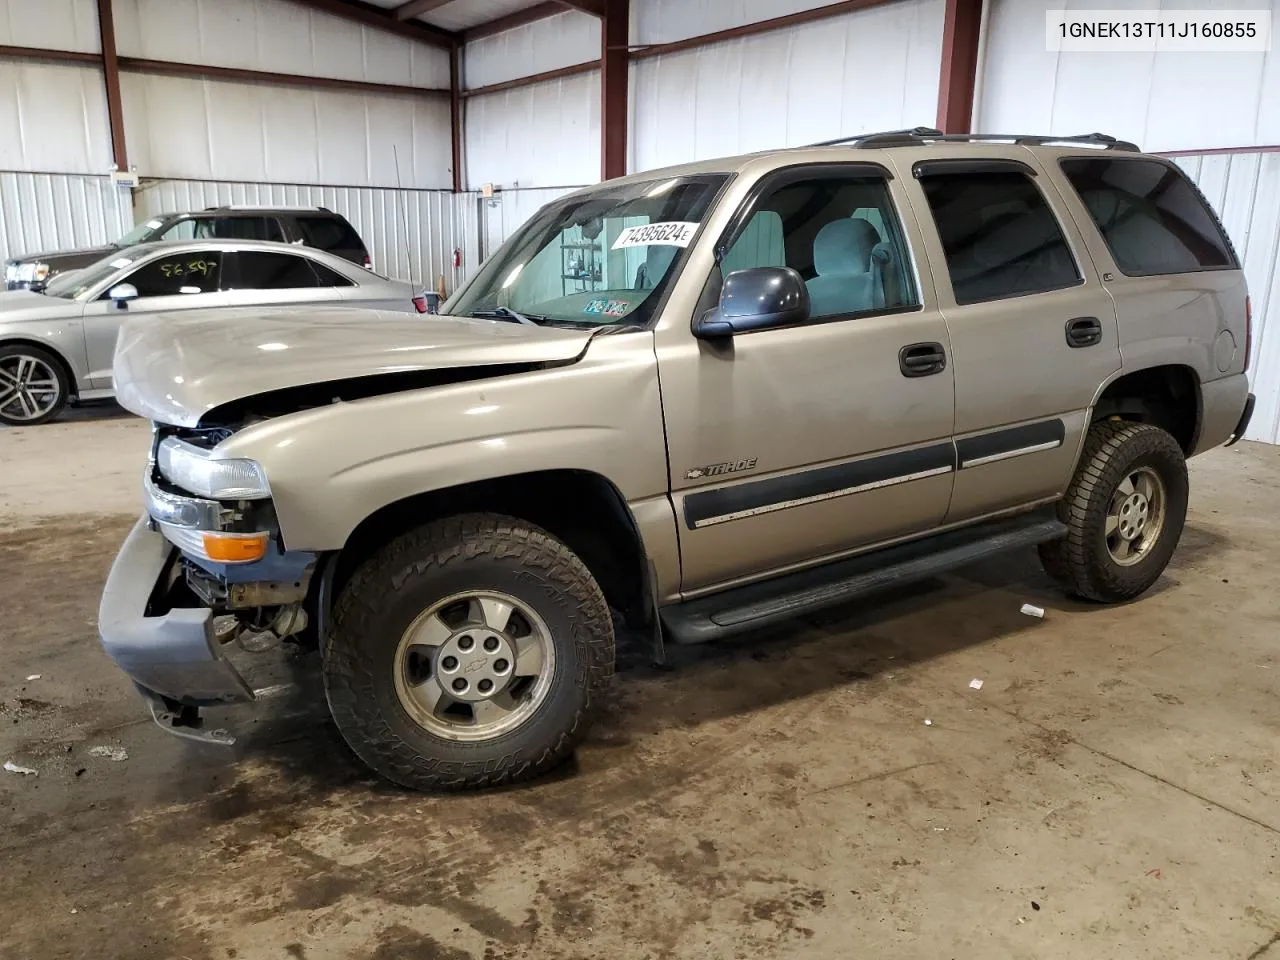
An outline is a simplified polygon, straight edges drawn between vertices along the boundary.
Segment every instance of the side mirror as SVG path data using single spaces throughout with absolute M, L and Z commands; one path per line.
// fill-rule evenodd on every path
M 139 297 L 137 289 L 134 285 L 127 283 L 120 283 L 111 288 L 108 292 L 108 297 L 113 303 L 117 309 L 127 309 L 127 303 Z
M 808 319 L 810 307 L 808 291 L 800 275 L 793 269 L 785 267 L 756 267 L 731 272 L 724 280 L 718 306 L 704 314 L 695 325 L 694 335 L 702 339 L 718 339 L 744 332 L 801 323 Z

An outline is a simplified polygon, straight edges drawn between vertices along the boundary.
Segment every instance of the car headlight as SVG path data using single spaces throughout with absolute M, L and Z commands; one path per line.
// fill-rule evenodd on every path
M 31 265 L 32 269 L 31 282 L 42 282 L 46 280 L 50 273 L 50 265 L 46 263 L 36 263 Z
M 5 273 L 5 279 L 6 283 L 14 283 L 19 282 L 20 266 L 16 263 L 10 263 L 6 264 Z
M 157 451 L 157 465 L 162 476 L 181 489 L 197 495 L 216 500 L 264 499 L 271 496 L 265 470 L 258 462 L 247 459 L 214 459 L 209 452 L 171 437 L 161 442 Z

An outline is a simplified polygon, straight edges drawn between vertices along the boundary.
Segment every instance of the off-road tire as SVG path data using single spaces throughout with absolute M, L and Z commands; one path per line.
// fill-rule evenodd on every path
M 53 420 L 59 416 L 67 405 L 71 396 L 71 385 L 61 360 L 50 351 L 24 343 L 0 344 L 0 360 L 17 355 L 32 357 L 46 365 L 52 373 L 58 384 L 59 394 L 54 404 L 40 415 L 29 419 L 17 419 L 0 411 L 0 423 L 7 426 L 26 427 L 36 426 Z
M 1105 421 L 1094 424 L 1088 432 L 1080 463 L 1064 498 L 1057 505 L 1058 516 L 1068 527 L 1067 537 L 1040 545 L 1039 552 L 1044 569 L 1072 595 L 1095 602 L 1116 602 L 1134 599 L 1153 585 L 1165 569 L 1182 534 L 1188 500 L 1188 480 L 1184 453 L 1175 439 L 1164 429 L 1148 424 L 1119 421 Z M 1104 533 L 1107 512 L 1117 487 L 1131 470 L 1147 465 L 1156 471 L 1165 485 L 1164 525 L 1147 555 L 1130 567 L 1116 563 L 1108 550 Z
M 370 556 L 356 569 L 336 600 L 330 629 L 322 647 L 324 689 L 334 721 L 351 749 L 372 769 L 392 782 L 420 791 L 459 790 L 509 784 L 542 775 L 564 761 L 587 732 L 592 711 L 614 674 L 615 642 L 612 621 L 604 596 L 586 565 L 568 547 L 542 529 L 521 520 L 494 514 L 468 514 L 433 522 L 403 535 Z M 432 604 L 461 591 L 485 588 L 504 592 L 530 605 L 547 624 L 555 647 L 555 667 L 549 692 L 537 710 L 519 726 L 488 741 L 458 742 L 433 734 L 412 720 L 396 695 L 393 666 L 396 648 L 407 626 Z

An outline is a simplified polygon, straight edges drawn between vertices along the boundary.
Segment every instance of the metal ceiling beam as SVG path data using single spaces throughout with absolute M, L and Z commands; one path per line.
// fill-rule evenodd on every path
M 393 9 L 394 18 L 399 21 L 405 21 L 421 15 L 453 2 L 455 0 L 410 0 Z
M 102 58 L 100 54 L 95 53 L 4 45 L 0 45 L 0 57 L 14 59 L 53 62 L 62 62 L 83 64 L 93 66 L 101 66 Z
M 309 89 L 330 89 L 344 92 L 420 96 L 449 96 L 450 90 L 443 88 L 430 88 L 263 71 L 127 57 L 119 57 L 119 69 L 126 72 L 192 78 L 201 78 L 259 84 L 271 84 Z
M 419 21 L 401 21 L 392 16 L 393 12 L 359 0 L 292 0 L 297 4 L 404 37 L 449 49 L 459 37 L 456 33 Z
M 463 99 L 506 91 L 591 72 L 601 69 L 601 60 L 593 60 L 514 79 L 462 90 L 460 94 Z
M 936 124 L 946 134 L 970 133 L 974 104 L 983 0 L 946 0 L 944 19 L 943 41 Z
M 119 171 L 123 173 L 129 170 L 126 143 L 113 16 L 112 0 L 98 0 L 98 16 L 102 64 L 114 163 Z
M 546 0 L 535 5 L 475 26 L 463 31 L 464 42 L 469 42 L 542 20 L 566 12 L 566 5 L 558 0 Z

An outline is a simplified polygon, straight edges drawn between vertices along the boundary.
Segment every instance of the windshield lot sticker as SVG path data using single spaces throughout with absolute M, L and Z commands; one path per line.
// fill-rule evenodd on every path
M 656 245 L 687 247 L 694 237 L 699 224 L 693 222 L 674 221 L 653 223 L 646 225 L 625 228 L 611 247 L 615 250 L 632 247 Z
M 616 316 L 624 316 L 629 310 L 631 305 L 630 301 L 622 300 L 607 300 L 602 298 L 592 300 L 584 307 L 584 313 L 597 315 Z

